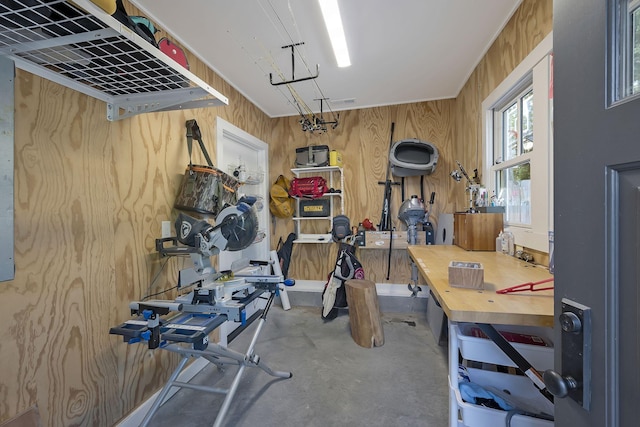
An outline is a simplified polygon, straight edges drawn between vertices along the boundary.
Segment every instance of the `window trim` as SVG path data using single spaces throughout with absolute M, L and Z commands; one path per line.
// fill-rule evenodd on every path
M 516 159 L 500 163 L 501 167 L 507 166 L 514 160 L 514 164 L 521 163 L 527 155 L 532 165 L 532 176 L 534 176 L 533 164 L 547 163 L 547 176 L 542 179 L 531 179 L 531 215 L 532 221 L 531 225 L 510 225 L 504 227 L 513 233 L 517 245 L 545 252 L 549 250 L 548 231 L 553 230 L 553 168 L 552 147 L 553 143 L 551 102 L 536 102 L 536 94 L 545 94 L 543 99 L 548 100 L 549 89 L 548 85 L 551 74 L 551 58 L 553 34 L 549 33 L 530 53 L 489 95 L 482 103 L 482 136 L 484 153 L 483 174 L 487 188 L 491 191 L 496 189 L 495 176 L 493 169 L 493 138 L 494 128 L 493 111 L 501 102 L 503 106 L 508 96 L 513 97 L 525 88 L 528 82 L 533 82 L 534 102 L 537 117 L 548 117 L 549 120 L 534 120 L 535 147 L 531 152 L 523 154 Z M 547 143 L 540 142 L 546 139 Z
M 528 152 L 504 162 L 494 165 L 489 169 L 489 173 L 493 176 L 494 180 L 499 171 L 505 171 L 511 168 L 528 163 L 531 165 L 532 163 L 532 158 L 531 153 L 533 152 Z M 518 222 L 514 222 L 510 223 L 508 230 L 513 232 L 515 230 L 511 230 L 511 227 L 517 227 L 523 229 L 533 230 L 534 228 L 533 217 L 534 211 L 532 208 L 530 212 L 531 218 L 531 224 L 524 223 Z M 496 188 L 494 184 L 494 188 Z M 533 179 L 532 184 L 533 186 Z M 506 217 L 506 211 L 505 214 Z
M 515 104 L 518 104 L 517 109 L 520 117 L 518 121 L 522 121 L 521 101 L 528 93 L 533 91 L 532 73 L 529 73 L 529 76 L 525 77 L 522 82 L 517 85 L 516 90 L 510 91 L 509 96 L 503 98 L 492 108 L 494 121 L 494 134 L 499 131 L 502 132 L 504 128 L 504 113 Z M 498 151 L 502 154 L 500 157 L 500 164 L 507 162 L 513 159 L 505 160 L 505 154 L 504 139 L 500 140 L 494 140 L 493 151 L 493 157 L 492 166 L 497 161 L 495 153 Z M 522 152 L 522 128 L 519 131 L 517 152 L 521 152 L 515 156 L 520 159 L 525 153 Z M 500 114 L 495 114 L 497 112 Z
M 634 79 L 634 65 L 633 63 L 635 59 L 633 49 L 634 51 L 634 46 L 633 41 L 635 28 L 631 28 L 628 35 L 630 39 L 630 46 L 627 48 L 631 50 L 629 58 L 631 62 L 629 73 L 629 83 L 631 87 L 630 89 L 632 94 L 632 96 L 640 94 L 640 88 L 635 94 L 633 93 Z M 640 0 L 629 0 L 627 14 L 627 18 L 630 19 L 632 26 L 634 24 L 633 20 L 630 16 L 637 12 L 640 13 Z M 637 18 L 640 19 L 640 17 Z
M 633 93 L 632 87 L 633 73 L 633 53 L 631 21 L 630 14 L 640 7 L 640 0 L 614 0 L 609 2 L 609 31 L 607 43 L 608 69 L 608 81 L 607 108 L 611 108 L 624 103 L 640 98 L 640 92 Z

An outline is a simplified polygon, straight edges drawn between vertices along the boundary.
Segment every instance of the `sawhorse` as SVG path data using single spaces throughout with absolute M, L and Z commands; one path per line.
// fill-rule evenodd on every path
M 209 343 L 206 349 L 198 350 L 175 343 L 167 344 L 158 348 L 180 354 L 182 358 L 155 400 L 152 406 L 141 423 L 142 427 L 148 426 L 151 420 L 160 407 L 172 387 L 187 388 L 207 392 L 225 394 L 226 396 L 217 415 L 213 427 L 221 427 L 237 390 L 242 376 L 246 367 L 256 367 L 261 369 L 269 375 L 279 378 L 292 378 L 292 372 L 275 371 L 268 367 L 254 351 L 256 343 L 266 321 L 266 317 L 275 297 L 275 292 L 271 292 L 265 307 L 259 315 L 257 326 L 250 343 L 245 353 L 238 352 L 214 343 Z M 230 387 L 226 389 L 193 384 L 176 380 L 181 372 L 182 372 L 190 358 L 197 358 L 202 357 L 219 368 L 225 365 L 235 365 L 239 366 Z M 226 316 L 217 316 L 218 320 L 211 331 L 224 322 Z M 171 334 L 163 333 L 161 338 L 166 339 L 170 338 Z

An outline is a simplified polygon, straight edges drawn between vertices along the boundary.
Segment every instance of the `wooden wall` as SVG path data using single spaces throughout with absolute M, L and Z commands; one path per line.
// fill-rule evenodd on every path
M 280 142 L 271 152 L 271 180 L 281 173 L 288 173 L 295 160 L 295 147 L 324 144 L 343 153 L 346 194 L 345 212 L 354 226 L 367 217 L 376 225 L 380 220 L 383 198 L 383 187 L 377 183 L 385 179 L 389 147 L 391 122 L 395 123 L 394 141 L 409 138 L 418 138 L 435 144 L 441 154 L 435 173 L 425 177 L 425 197 L 435 190 L 436 198 L 431 218 L 436 226 L 439 214 L 464 210 L 469 206 L 464 182 L 455 183 L 448 174 L 457 167 L 455 161 L 459 160 L 470 175 L 476 167 L 482 173 L 482 141 L 479 134 L 479 118 L 481 103 L 486 97 L 552 29 L 552 0 L 525 0 L 474 71 L 456 99 L 399 105 L 342 112 L 338 128 L 321 135 L 302 132 L 296 117 L 278 119 L 274 132 L 274 141 Z M 364 267 L 366 277 L 379 283 L 405 284 L 410 282 L 409 260 L 405 251 L 400 250 L 392 252 L 390 277 L 387 281 L 387 263 L 388 251 L 359 249 L 357 255 Z M 335 245 L 302 244 L 294 246 L 294 256 L 289 272 L 292 277 L 323 280 L 334 266 L 336 250 Z M 392 189 L 392 204 L 393 224 L 399 230 L 406 230 L 406 226 L 396 218 L 401 203 L 399 186 Z M 278 219 L 274 237 L 285 236 L 293 229 L 292 221 Z M 418 177 L 408 178 L 406 196 L 420 194 Z
M 456 152 L 460 161 L 470 169 L 476 168 L 482 174 L 483 164 L 482 141 L 480 134 L 480 123 L 481 105 L 483 101 L 544 38 L 552 31 L 553 17 L 553 0 L 524 0 L 504 29 L 473 72 L 456 99 L 455 123 L 456 145 Z M 535 261 L 541 264 L 548 265 L 548 255 L 528 248 L 523 248 L 534 255 Z
M 455 99 L 340 112 L 340 126 L 323 134 L 312 134 L 302 131 L 296 117 L 278 119 L 273 140 L 285 142 L 271 152 L 271 173 L 274 179 L 280 173 L 293 177 L 289 169 L 294 165 L 296 148 L 311 145 L 326 145 L 342 153 L 344 164 L 344 182 L 345 214 L 350 218 L 351 224 L 356 226 L 367 217 L 376 225 L 380 220 L 383 202 L 384 186 L 378 183 L 386 179 L 391 133 L 391 123 L 395 123 L 393 141 L 411 138 L 416 138 L 433 143 L 439 150 L 440 160 L 434 173 L 424 178 L 425 195 L 435 190 L 434 218 L 440 212 L 452 212 L 455 208 L 455 188 L 448 175 L 454 163 L 453 119 Z M 319 280 L 325 279 L 335 263 L 337 244 L 295 244 L 289 273 L 291 277 Z M 387 281 L 388 250 L 372 249 L 359 249 L 356 255 L 363 264 L 366 277 L 379 283 L 410 283 L 409 259 L 405 249 L 392 251 L 390 277 Z M 392 191 L 391 212 L 394 226 L 399 230 L 406 230 L 406 226 L 396 218 L 401 202 L 401 186 L 393 186 Z M 420 194 L 420 177 L 407 177 L 405 184 L 406 198 L 413 194 Z M 284 236 L 293 229 L 292 221 L 279 219 L 275 228 L 275 237 Z M 331 225 L 325 221 L 327 228 L 318 232 L 326 232 Z
M 185 120 L 194 118 L 198 121 L 209 152 L 215 164 L 216 116 L 220 116 L 267 143 L 271 141 L 271 120 L 215 74 L 191 57 L 191 70 L 230 99 L 230 106 L 168 113 L 147 114 L 116 122 L 106 121 L 106 104 L 18 69 L 15 86 L 15 280 L 0 283 L 0 401 L 0 423 L 36 404 L 45 426 L 111 426 L 162 386 L 178 359 L 167 352 L 152 352 L 139 345 L 124 345 L 120 337 L 108 335 L 109 328 L 129 318 L 128 302 L 173 286 L 184 259 L 172 258 L 160 260 L 155 250 L 155 239 L 161 235 L 161 221 L 176 218 L 172 207 L 182 174 L 188 162 L 185 134 Z
M 171 208 L 186 161 L 184 120 L 196 118 L 215 163 L 215 116 L 219 116 L 270 144 L 271 180 L 292 167 L 296 147 L 323 143 L 344 153 L 347 213 L 355 224 L 366 217 L 378 223 L 382 204 L 383 189 L 377 182 L 385 178 L 391 122 L 395 122 L 394 140 L 416 137 L 435 143 L 442 157 L 435 173 L 426 179 L 425 193 L 436 192 L 435 215 L 465 208 L 464 185 L 454 183 L 448 176 L 457 159 L 473 170 L 479 102 L 551 28 L 551 0 L 525 0 L 457 99 L 342 112 L 340 127 L 321 136 L 301 132 L 295 117 L 270 119 L 210 70 L 191 57 L 192 71 L 231 99 L 228 107 L 144 115 L 114 123 L 106 121 L 106 104 L 19 70 L 16 77 L 15 186 L 15 280 L 0 283 L 0 422 L 37 405 L 45 426 L 111 426 L 155 392 L 166 380 L 177 360 L 170 354 L 148 351 L 142 346 L 125 346 L 118 337 L 108 335 L 109 328 L 128 318 L 128 301 L 173 286 L 180 261 L 171 258 L 163 269 L 153 244 L 161 229 L 161 221 L 175 217 Z M 307 245 L 295 249 L 290 276 L 300 279 L 324 278 L 335 261 L 334 245 Z M 369 278 L 386 283 L 386 251 L 358 251 Z M 390 283 L 408 283 L 407 256 L 399 252 L 393 255 Z M 278 219 L 272 233 L 272 244 L 293 229 L 292 221 Z M 399 191 L 393 188 L 393 212 L 399 207 Z M 410 182 L 406 194 L 418 193 L 417 182 Z

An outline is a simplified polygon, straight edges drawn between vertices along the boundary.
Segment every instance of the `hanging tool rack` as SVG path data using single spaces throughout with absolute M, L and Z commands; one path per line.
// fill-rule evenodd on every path
M 308 117 L 302 113 L 300 122 L 303 131 L 320 132 L 326 132 L 328 129 L 327 125 L 331 125 L 331 129 L 336 129 L 339 123 L 339 113 L 333 113 L 334 121 L 329 121 L 324 119 L 323 102 L 327 100 L 327 98 L 322 98 L 318 99 L 313 99 L 320 102 L 320 115 L 318 116 L 312 114 Z
M 303 131 L 325 133 L 330 125 L 333 130 L 338 126 L 339 120 L 339 114 L 331 112 L 334 120 L 325 120 L 324 115 L 324 102 L 329 99 L 324 97 L 313 99 L 320 102 L 320 116 L 316 115 L 301 98 L 291 84 L 314 80 L 319 77 L 319 65 L 316 63 L 316 74 L 300 78 L 295 78 L 295 64 L 296 48 L 305 44 L 304 42 L 297 42 L 282 47 L 282 49 L 291 49 L 291 79 L 278 82 L 273 82 L 273 73 L 269 73 L 269 81 L 272 86 L 277 86 L 286 85 L 293 100 L 293 103 L 301 117 L 299 122 Z M 316 82 L 316 86 L 320 92 L 322 92 Z M 282 72 L 278 71 L 279 75 L 283 76 Z
M 228 105 L 228 99 L 213 88 L 89 0 L 76 0 L 72 3 L 65 0 L 15 0 L 0 5 L 0 56 L 5 56 L 13 60 L 16 67 L 103 101 L 107 103 L 107 119 L 111 121 L 126 118 L 141 113 Z
M 316 74 L 307 77 L 295 79 L 295 47 L 299 46 L 304 44 L 304 42 L 300 42 L 284 46 L 282 46 L 282 49 L 290 48 L 291 51 L 292 76 L 291 80 L 278 82 L 274 83 L 272 73 L 269 73 L 269 76 L 271 85 L 276 86 L 300 82 L 315 79 L 319 76 L 319 64 L 316 64 Z

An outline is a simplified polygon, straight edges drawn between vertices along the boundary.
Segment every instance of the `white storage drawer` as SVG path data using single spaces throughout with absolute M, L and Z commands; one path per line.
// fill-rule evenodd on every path
M 458 339 L 460 351 L 464 359 L 506 366 L 511 366 L 516 367 L 515 363 L 490 339 L 471 336 L 471 328 L 477 328 L 477 325 L 470 323 L 461 323 L 452 326 Z M 496 330 L 520 333 L 525 333 L 541 337 L 547 346 L 516 343 L 510 343 L 533 367 L 540 371 L 554 368 L 553 358 L 552 328 L 529 328 L 510 326 L 496 326 Z
M 488 387 L 493 387 L 499 390 L 506 391 L 517 401 L 524 404 L 523 409 L 533 412 L 547 414 L 552 416 L 554 408 L 552 403 L 547 400 L 535 387 L 528 377 L 468 368 L 469 376 L 472 382 Z M 463 425 L 467 427 L 483 427 L 504 426 L 508 412 L 476 405 L 463 401 L 458 388 L 453 386 L 450 378 L 450 386 L 455 394 Z M 510 426 L 515 427 L 554 427 L 554 421 L 523 415 L 513 415 Z

